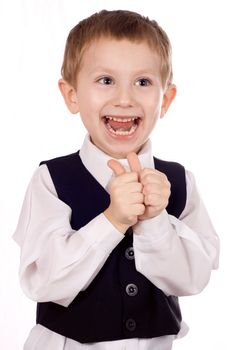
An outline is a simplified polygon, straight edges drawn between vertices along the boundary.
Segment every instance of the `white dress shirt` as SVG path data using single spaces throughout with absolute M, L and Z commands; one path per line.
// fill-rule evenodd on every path
M 73 230 L 70 225 L 71 208 L 58 198 L 55 188 L 46 165 L 42 165 L 35 172 L 27 190 L 17 228 L 13 237 L 21 248 L 21 255 L 19 275 L 22 289 L 29 298 L 38 302 L 46 302 L 51 301 L 67 307 L 81 290 L 85 290 L 97 274 L 112 251 L 124 237 L 108 220 L 103 213 L 99 215 L 86 225 L 77 231 Z M 168 214 L 165 209 L 159 216 L 152 219 L 140 221 L 133 227 L 134 235 L 134 248 L 136 269 L 168 295 L 184 296 L 199 293 L 205 287 L 209 280 L 211 270 L 218 267 L 219 247 L 219 241 L 196 187 L 194 176 L 186 170 L 187 196 L 186 206 L 179 219 Z M 149 339 L 125 339 L 116 341 L 82 344 L 53 332 L 39 324 L 32 329 L 23 350 L 107 350 L 156 350 L 170 350 L 175 336 L 166 336 Z M 107 165 L 107 161 L 111 158 L 93 145 L 87 135 L 80 151 L 80 156 L 84 165 L 100 184 L 108 191 L 108 184 L 113 175 L 111 170 Z M 138 155 L 143 168 L 154 168 L 154 164 L 150 141 L 148 141 Z M 178 337 L 183 336 L 187 331 L 187 326 L 183 322 Z M 129 170 L 127 160 L 123 159 L 119 161 Z

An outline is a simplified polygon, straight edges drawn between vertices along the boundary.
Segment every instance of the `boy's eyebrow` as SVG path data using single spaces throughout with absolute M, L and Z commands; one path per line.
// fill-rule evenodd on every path
M 112 74 L 116 73 L 117 69 L 112 69 L 107 67 L 99 66 L 98 66 L 89 71 L 89 75 L 90 74 L 98 72 L 105 72 L 112 75 Z M 156 75 L 157 73 L 157 71 L 148 67 L 150 68 L 142 68 L 136 71 L 132 72 L 135 75 L 151 74 Z M 160 74 L 160 71 L 159 72 Z
M 94 69 L 89 70 L 89 74 L 103 71 L 104 72 L 109 72 L 107 73 L 111 72 L 111 73 L 114 71 L 107 67 L 99 66 L 97 67 L 92 68 Z

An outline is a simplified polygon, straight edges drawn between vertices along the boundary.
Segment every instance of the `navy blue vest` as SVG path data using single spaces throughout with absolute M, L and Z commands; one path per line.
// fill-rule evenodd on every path
M 133 235 L 132 228 L 129 228 L 122 240 L 113 250 L 98 274 L 87 288 L 79 293 L 67 308 L 52 302 L 37 303 L 37 322 L 55 332 L 82 343 L 109 341 L 128 338 L 149 338 L 167 335 L 176 334 L 180 331 L 181 315 L 177 296 L 167 296 L 150 282 L 145 276 L 136 271 L 133 248 Z M 83 164 L 78 152 L 70 155 L 43 162 L 47 165 L 59 198 L 72 208 L 71 225 L 74 230 L 79 229 L 105 210 L 109 206 L 110 196 L 105 190 L 88 171 Z M 186 193 L 185 172 L 183 167 L 176 163 L 166 162 L 154 158 L 155 168 L 166 174 L 171 184 L 171 194 L 167 210 L 169 214 L 179 217 L 185 206 L 186 200 Z

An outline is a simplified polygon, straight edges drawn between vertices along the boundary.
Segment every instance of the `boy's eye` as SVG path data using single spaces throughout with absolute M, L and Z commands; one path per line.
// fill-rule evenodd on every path
M 149 80 L 145 78 L 140 78 L 142 79 L 137 80 L 135 84 L 141 86 L 147 86 L 151 85 L 151 84 L 150 80 Z
M 112 78 L 106 76 L 104 77 L 103 77 L 98 80 L 98 83 L 106 85 L 110 85 L 114 83 L 113 82 Z

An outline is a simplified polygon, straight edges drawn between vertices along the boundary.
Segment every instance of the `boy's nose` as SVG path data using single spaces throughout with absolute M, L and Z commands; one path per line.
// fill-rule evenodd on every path
M 114 98 L 114 106 L 126 107 L 130 107 L 134 106 L 135 102 L 132 92 L 132 88 L 130 87 L 120 87 L 116 92 L 116 94 Z

